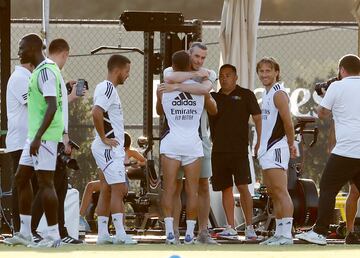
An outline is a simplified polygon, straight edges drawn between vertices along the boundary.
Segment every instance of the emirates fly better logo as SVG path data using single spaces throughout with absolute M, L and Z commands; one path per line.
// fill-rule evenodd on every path
M 176 96 L 172 102 L 172 105 L 175 106 L 195 106 L 196 104 L 196 102 L 191 95 L 191 94 L 185 92 L 181 92 L 177 97 Z

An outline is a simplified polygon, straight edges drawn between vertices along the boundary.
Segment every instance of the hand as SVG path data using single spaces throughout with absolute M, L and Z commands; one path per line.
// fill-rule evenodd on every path
M 292 145 L 289 145 L 290 156 L 292 159 L 296 158 L 297 154 L 297 149 L 294 144 L 290 144 Z
M 111 147 L 117 147 L 119 144 L 117 140 L 113 138 L 105 138 L 107 137 L 101 139 L 103 143 Z
M 71 145 L 68 143 L 70 142 L 68 134 L 64 134 L 63 137 L 63 143 L 65 148 L 64 149 L 65 154 L 70 155 L 71 155 L 72 149 Z
M 195 77 L 200 77 L 204 79 L 204 78 L 208 78 L 210 74 L 208 70 L 203 68 L 201 68 L 201 69 L 195 72 Z
M 160 84 L 159 83 L 157 90 L 159 92 L 162 94 L 163 93 L 170 92 L 174 91 L 178 89 L 178 85 L 177 84 L 173 84 L 164 83 Z
M 41 145 L 41 139 L 36 138 L 31 142 L 30 147 L 30 155 L 34 156 L 38 156 L 37 155 L 39 151 L 39 149 Z
M 71 92 L 68 96 L 68 102 L 72 102 L 74 100 L 79 98 L 80 97 L 76 95 L 76 85 L 77 81 L 72 80 L 68 82 L 71 84 L 70 85 L 72 88 Z

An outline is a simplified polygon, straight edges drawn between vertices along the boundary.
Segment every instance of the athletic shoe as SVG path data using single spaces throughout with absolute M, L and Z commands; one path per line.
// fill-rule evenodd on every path
M 188 245 L 196 243 L 195 242 L 194 237 L 189 236 L 191 235 L 186 235 L 184 240 L 184 244 Z
M 195 244 L 201 244 L 216 245 L 218 244 L 210 235 L 207 230 L 202 230 L 198 235 L 196 239 Z
M 270 246 L 287 245 L 291 245 L 293 244 L 293 240 L 292 238 L 288 238 L 284 236 L 281 236 L 279 237 L 275 240 L 268 243 L 267 245 Z
M 80 216 L 79 217 L 79 231 L 87 232 L 91 232 L 91 230 L 90 226 L 84 217 Z
M 227 227 L 227 228 L 222 231 L 223 232 L 218 233 L 218 236 L 223 237 L 234 237 L 236 236 L 237 238 L 238 234 L 237 231 L 230 226 Z
M 28 247 L 37 248 L 56 248 L 62 245 L 62 240 L 60 239 L 56 239 L 56 240 L 46 237 L 44 239 L 37 243 L 33 243 L 28 245 Z
M 13 246 L 20 245 L 29 246 L 27 245 L 32 244 L 32 236 L 23 236 L 20 232 L 16 232 L 13 236 L 14 237 L 9 238 L 5 238 L 3 241 L 4 244 Z
M 62 238 L 62 243 L 65 244 L 82 244 L 85 243 L 81 240 L 76 239 L 70 236 L 65 236 L 67 237 Z
M 272 242 L 275 241 L 276 241 L 281 237 L 279 236 L 275 235 L 271 237 L 266 240 L 259 243 L 261 245 L 267 245 Z
M 176 245 L 176 239 L 173 233 L 169 233 L 166 238 L 165 243 L 165 244 L 170 245 Z
M 35 243 L 39 243 L 42 239 L 43 241 L 43 237 L 39 234 L 37 232 L 33 232 L 35 233 L 32 233 L 32 241 Z
M 137 240 L 132 239 L 132 237 L 128 235 L 123 236 L 125 237 L 115 237 L 113 241 L 113 244 L 122 245 L 134 245 L 138 243 Z
M 346 235 L 345 239 L 345 243 L 348 244 L 360 244 L 360 234 L 356 232 L 350 232 Z
M 98 236 L 98 238 L 96 242 L 97 245 L 106 245 L 113 244 L 113 238 L 111 236 L 107 235 L 105 236 Z
M 257 236 L 253 227 L 254 226 L 248 226 L 250 227 L 246 227 L 245 230 L 245 239 L 248 240 L 257 240 Z
M 295 237 L 301 240 L 307 241 L 308 242 L 320 245 L 325 245 L 327 244 L 326 239 L 326 237 L 320 234 L 318 234 L 312 230 L 311 231 L 305 232 L 298 234 L 295 235 Z

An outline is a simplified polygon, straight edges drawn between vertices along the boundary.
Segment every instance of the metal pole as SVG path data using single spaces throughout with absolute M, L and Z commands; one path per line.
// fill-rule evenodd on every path
M 7 83 L 10 76 L 10 46 L 11 48 L 10 41 L 10 12 L 11 0 L 0 0 L 0 30 L 1 58 L 0 62 L 1 66 L 1 125 L 1 139 L 0 146 L 5 148 L 5 134 L 4 134 L 7 129 L 7 120 L 6 101 L 6 97 Z
M 48 0 L 43 0 L 42 3 L 42 26 L 41 35 L 45 46 L 47 46 L 47 45 L 49 41 L 49 19 L 50 5 L 50 1 Z

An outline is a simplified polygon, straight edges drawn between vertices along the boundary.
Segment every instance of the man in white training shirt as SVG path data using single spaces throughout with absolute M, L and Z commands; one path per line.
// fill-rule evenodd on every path
M 194 244 L 194 231 L 198 209 L 198 202 L 197 198 L 199 179 L 201 167 L 201 157 L 203 157 L 203 151 L 202 142 L 199 133 L 199 128 L 201 115 L 205 106 L 211 113 L 217 113 L 216 104 L 209 94 L 205 96 L 190 94 L 186 92 L 174 91 L 168 93 L 158 94 L 157 110 L 160 114 L 162 108 L 168 123 L 169 129 L 162 137 L 160 145 L 160 149 L 164 178 L 164 193 L 162 199 L 162 205 L 164 213 L 164 217 L 166 234 L 166 244 L 177 244 L 179 243 L 174 234 L 173 223 L 173 202 L 176 192 L 176 183 L 178 176 L 178 172 L 180 167 L 184 168 L 185 178 L 185 190 L 187 195 L 186 212 L 186 219 L 187 228 L 184 241 L 185 244 Z M 190 70 L 190 55 L 185 51 L 178 51 L 172 55 L 172 67 L 175 72 L 180 71 L 185 72 Z M 183 84 L 192 84 L 196 82 L 192 80 L 186 80 Z
M 97 85 L 94 94 L 92 114 L 96 135 L 91 147 L 92 153 L 95 159 L 97 166 L 103 171 L 99 174 L 100 184 L 100 194 L 97 207 L 98 223 L 98 235 L 97 244 L 136 244 L 137 242 L 127 235 L 124 228 L 123 219 L 125 209 L 123 200 L 127 193 L 128 189 L 126 182 L 126 178 L 124 162 L 125 157 L 124 144 L 124 125 L 123 112 L 119 96 L 117 92 L 116 87 L 123 84 L 129 76 L 130 68 L 130 60 L 124 56 L 120 55 L 112 55 L 109 59 L 107 64 L 108 72 L 107 79 Z M 113 240 L 108 231 L 108 221 L 110 212 L 112 215 L 112 220 L 115 227 L 116 235 Z
M 280 83 L 280 66 L 273 57 L 265 57 L 257 63 L 256 70 L 259 78 L 265 88 L 262 98 L 262 123 L 260 145 L 258 153 L 259 162 L 262 169 L 264 182 L 267 188 L 267 191 L 273 202 L 276 221 L 276 230 L 274 236 L 260 243 L 266 245 L 286 245 L 293 244 L 292 233 L 293 211 L 293 204 L 287 188 L 287 172 L 290 156 L 295 157 L 296 153 L 296 149 L 294 145 L 294 132 L 289 105 L 289 98 L 285 90 L 283 83 Z

